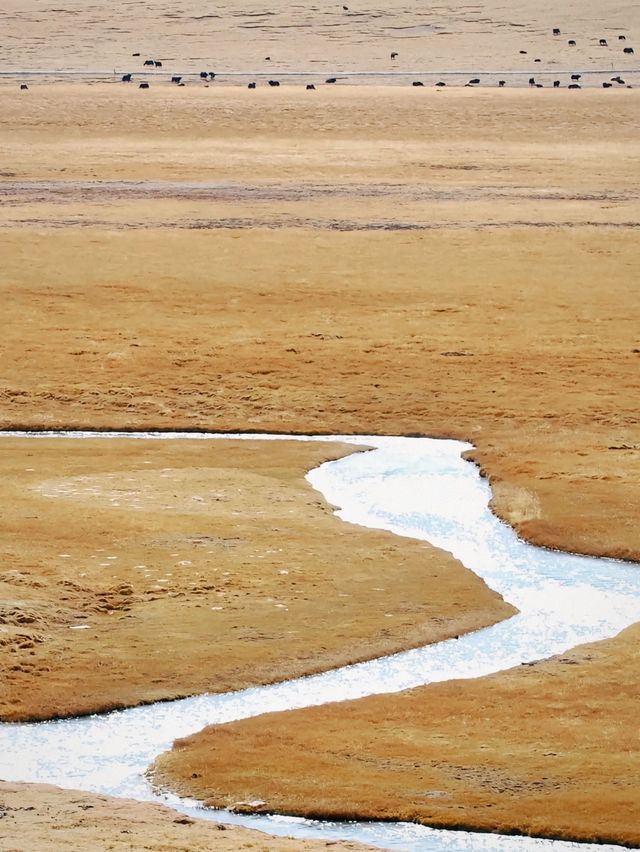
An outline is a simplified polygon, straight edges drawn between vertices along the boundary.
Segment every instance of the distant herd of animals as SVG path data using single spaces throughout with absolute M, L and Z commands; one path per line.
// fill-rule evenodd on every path
M 606 89 L 623 86 L 632 88 L 618 75 L 602 82 L 602 88 Z M 570 89 L 580 89 L 581 74 L 571 74 L 571 80 L 566 87 Z M 162 62 L 154 59 L 145 59 L 144 66 L 157 68 L 162 67 Z M 201 71 L 199 76 L 203 81 L 212 80 L 217 76 L 214 72 Z M 528 82 L 530 88 L 543 88 L 544 84 L 531 77 Z M 481 84 L 480 78 L 476 77 L 463 84 L 467 87 L 474 87 Z M 180 86 L 186 85 L 181 76 L 173 76 L 170 81 Z M 266 81 L 270 87 L 280 87 L 280 81 L 273 79 Z M 634 48 L 626 46 L 622 49 L 624 54 L 629 55 L 634 54 Z M 125 74 L 122 78 L 122 82 L 132 82 L 132 74 Z M 333 84 L 337 82 L 336 76 L 325 79 L 325 84 Z M 247 89 L 257 89 L 257 81 L 252 81 L 247 84 Z M 412 87 L 425 87 L 422 81 L 416 80 L 412 82 Z M 552 86 L 557 89 L 562 87 L 562 80 L 554 80 Z M 599 46 L 608 47 L 608 41 L 604 38 L 599 38 Z M 553 36 L 561 36 L 560 28 L 554 27 L 552 31 Z M 390 53 L 390 60 L 395 60 L 399 55 L 396 50 Z M 507 85 L 507 80 L 498 80 L 498 87 L 503 88 Z M 446 83 L 439 80 L 434 86 L 441 88 L 446 87 Z M 577 46 L 576 39 L 569 39 L 567 43 L 573 47 Z M 618 41 L 626 42 L 626 35 L 621 34 L 617 36 Z M 315 90 L 316 86 L 311 83 L 306 85 L 306 90 Z M 149 83 L 141 82 L 139 88 L 149 88 Z M 539 58 L 535 58 L 534 62 L 539 63 L 543 60 Z M 519 50 L 520 54 L 527 54 L 527 50 Z M 267 56 L 264 61 L 271 61 L 271 57 Z M 141 56 L 138 52 L 132 56 Z
M 603 89 L 618 87 L 633 88 L 617 75 L 601 83 Z M 158 69 L 163 68 L 163 62 L 156 59 L 146 58 L 143 63 L 143 67 Z M 580 89 L 581 74 L 571 74 L 571 81 L 567 84 L 567 89 Z M 216 73 L 211 71 L 199 71 L 199 77 L 203 82 L 213 81 L 216 77 Z M 544 88 L 544 83 L 537 81 L 532 75 L 528 82 L 529 88 Z M 181 87 L 186 86 L 182 76 L 172 75 L 171 83 Z M 465 87 L 475 87 L 481 84 L 480 77 L 474 77 L 464 84 Z M 127 73 L 122 75 L 121 79 L 123 83 L 131 83 L 133 79 L 133 73 Z M 635 54 L 634 47 L 624 46 L 623 52 L 626 56 Z M 269 87 L 279 87 L 281 82 L 275 78 L 267 81 Z M 139 81 L 139 89 L 149 89 L 150 85 L 148 81 Z M 606 38 L 599 38 L 599 47 L 610 47 Z M 338 77 L 330 77 L 325 80 L 326 85 L 337 83 Z M 555 90 L 562 87 L 562 80 L 554 80 L 552 85 Z M 415 79 L 412 83 L 412 87 L 424 87 L 424 82 Z M 561 35 L 561 29 L 555 26 L 552 30 L 552 35 L 556 37 Z M 247 88 L 252 90 L 257 88 L 256 80 L 248 83 Z M 567 45 L 574 48 L 577 44 L 576 39 L 568 39 Z M 508 82 L 502 79 L 497 82 L 498 88 L 504 88 Z M 442 88 L 446 86 L 445 82 L 439 81 L 435 83 L 435 88 Z M 626 42 L 626 35 L 621 34 L 616 37 L 619 42 Z M 395 60 L 400 55 L 394 50 L 390 55 L 390 60 Z M 308 83 L 305 90 L 315 90 L 316 86 L 312 83 Z M 28 91 L 28 84 L 22 83 L 19 89 Z M 140 52 L 132 53 L 132 57 L 141 57 Z M 541 58 L 534 58 L 535 63 L 541 63 Z M 526 55 L 527 50 L 520 50 L 519 54 Z M 267 56 L 264 61 L 271 61 L 271 57 Z M 343 9 L 349 9 L 343 5 Z

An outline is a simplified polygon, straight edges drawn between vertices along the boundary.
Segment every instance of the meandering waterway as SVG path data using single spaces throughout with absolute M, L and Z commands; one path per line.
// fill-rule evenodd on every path
M 33 724 L 0 724 L 0 777 L 6 780 L 40 782 L 137 799 L 158 800 L 143 774 L 152 760 L 176 739 L 211 725 L 265 713 L 390 692 L 452 678 L 472 678 L 559 653 L 581 643 L 607 638 L 640 618 L 640 567 L 622 562 L 578 556 L 541 549 L 523 542 L 488 510 L 490 491 L 475 467 L 460 457 L 470 445 L 459 442 L 421 438 L 325 436 L 299 440 L 340 440 L 376 448 L 370 452 L 355 454 L 312 470 L 307 478 L 338 510 L 339 517 L 351 522 L 425 540 L 452 553 L 519 609 L 519 614 L 495 626 L 431 646 L 297 680 L 220 695 L 205 695 L 97 716 Z M 618 847 L 437 830 L 404 823 L 326 823 L 281 817 L 246 817 L 219 811 L 204 811 L 194 802 L 167 795 L 163 800 L 185 812 L 243 824 L 273 833 L 297 836 L 356 839 L 386 848 L 434 852 L 509 850 L 614 850 Z M 202 433 L 100 433 L 102 438 L 117 441 L 118 437 L 211 439 L 228 437 L 273 440 L 287 436 L 213 435 Z M 56 433 L 62 438 L 77 439 L 97 433 Z

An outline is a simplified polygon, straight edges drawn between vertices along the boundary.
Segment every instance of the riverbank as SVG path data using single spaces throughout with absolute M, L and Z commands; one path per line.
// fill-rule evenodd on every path
M 382 695 L 213 726 L 176 744 L 155 762 L 154 781 L 216 807 L 228 807 L 239 801 L 261 800 L 258 805 L 239 807 L 245 811 L 277 812 L 323 819 L 408 820 L 444 828 L 511 833 L 640 847 L 637 811 L 640 782 L 636 708 L 640 693 L 638 686 L 640 626 L 634 625 L 609 641 L 583 645 L 557 657 L 479 679 L 440 683 L 392 695 Z
M 516 610 L 452 557 L 425 543 L 345 524 L 303 478 L 308 469 L 360 449 L 338 444 L 288 441 L 60 439 L 3 438 L 0 442 L 0 499 L 5 508 L 0 579 L 0 664 L 2 672 L 0 719 L 10 721 L 75 716 L 206 692 L 225 692 L 306 675 L 445 639 L 508 618 Z
M 64 790 L 48 785 L 6 783 L 0 781 L 0 843 L 10 852 L 54 852 L 66 848 L 77 850 L 148 850 L 152 852 L 187 849 L 191 852 L 236 852 L 242 848 L 274 852 L 319 852 L 328 848 L 342 852 L 366 852 L 373 848 L 358 843 L 329 841 L 305 841 L 273 836 L 235 826 L 190 818 L 161 805 L 136 802 L 77 791 Z

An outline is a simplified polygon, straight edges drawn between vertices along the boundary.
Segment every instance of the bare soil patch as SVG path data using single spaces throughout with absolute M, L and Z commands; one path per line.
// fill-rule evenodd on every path
M 233 852 L 250 848 L 256 852 L 319 852 L 328 848 L 342 852 L 367 852 L 371 847 L 349 842 L 296 840 L 285 837 L 275 837 L 236 826 L 194 819 L 162 806 L 61 789 L 48 785 L 0 783 L 0 841 L 9 852 L 32 852 L 35 848 L 44 852 L 58 852 L 63 849 L 88 850 L 144 850 L 150 852 L 165 852 L 169 850 L 188 850 L 194 852 Z

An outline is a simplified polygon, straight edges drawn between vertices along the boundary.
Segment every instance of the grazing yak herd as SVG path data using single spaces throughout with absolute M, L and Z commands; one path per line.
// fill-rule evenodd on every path
M 601 83 L 603 89 L 618 87 L 631 88 L 619 74 Z M 163 61 L 156 59 L 148 58 L 143 61 L 143 68 L 163 69 Z M 206 83 L 213 81 L 216 77 L 215 71 L 199 71 L 199 79 Z M 568 89 L 580 89 L 581 74 L 572 74 L 571 79 L 567 86 Z M 531 76 L 528 82 L 529 88 L 543 88 L 544 84 Z M 481 78 L 473 77 L 465 83 L 465 87 L 475 87 L 481 85 Z M 172 75 L 171 83 L 181 87 L 186 86 L 182 76 Z M 133 73 L 127 73 L 122 75 L 121 79 L 123 83 L 131 83 L 133 79 Z M 634 55 L 634 48 L 626 45 L 623 48 L 623 55 Z M 606 38 L 598 38 L 599 47 L 609 48 L 610 46 Z M 274 78 L 267 81 L 269 87 L 280 87 L 280 82 Z M 562 35 L 560 27 L 552 27 L 552 36 L 557 37 Z M 140 89 L 150 89 L 149 81 L 142 81 L 138 83 Z M 562 87 L 562 81 L 555 79 L 552 84 L 553 89 L 558 89 Z M 507 80 L 501 79 L 497 81 L 498 88 L 504 88 L 507 84 Z M 568 47 L 576 47 L 578 42 L 574 39 L 568 39 L 567 43 Z M 424 87 L 424 83 L 419 80 L 413 80 L 412 87 Z M 618 43 L 626 42 L 626 35 L 620 33 L 617 37 Z M 257 88 L 257 81 L 250 81 L 247 88 L 252 90 Z M 335 84 L 338 78 L 330 77 L 325 80 L 326 84 Z M 305 86 L 307 91 L 316 91 L 316 86 L 310 83 Z M 443 80 L 435 83 L 436 88 L 442 88 L 447 85 Z M 400 55 L 394 50 L 390 55 L 390 60 L 395 60 Z M 28 84 L 22 83 L 19 89 L 28 91 Z M 132 57 L 141 57 L 140 52 L 132 53 Z M 535 58 L 534 62 L 539 64 L 543 61 L 539 58 Z M 520 50 L 519 54 L 526 55 L 527 50 Z M 271 57 L 267 56 L 264 61 L 270 61 Z

